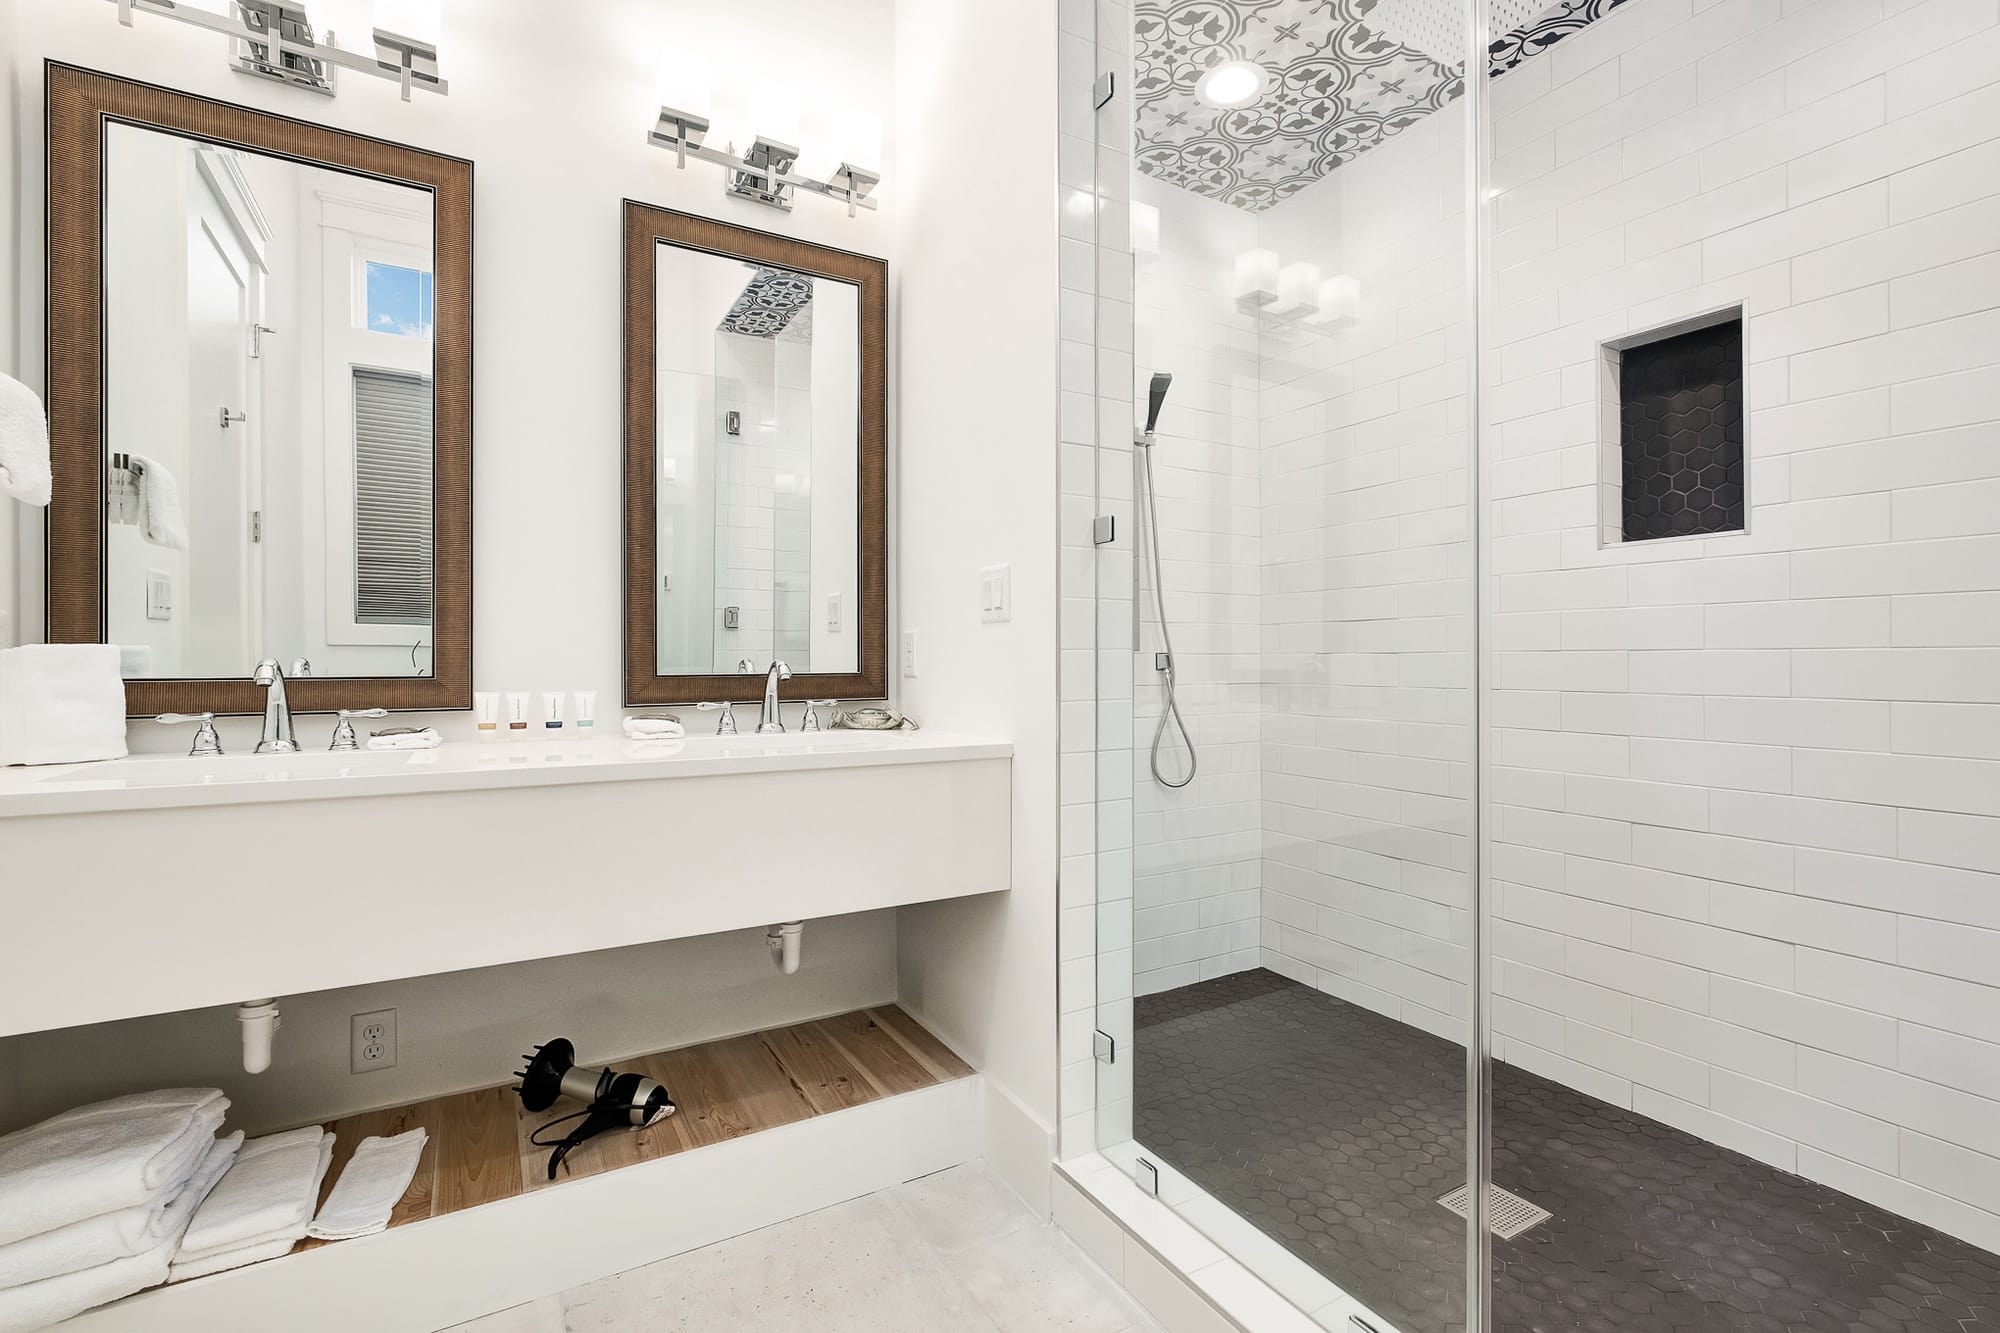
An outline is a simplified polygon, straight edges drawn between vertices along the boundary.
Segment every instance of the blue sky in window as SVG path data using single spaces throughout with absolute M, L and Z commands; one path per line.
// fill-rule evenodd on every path
M 428 337 L 432 334 L 433 312 L 433 276 L 426 271 L 370 261 L 366 264 L 365 289 L 367 327 L 372 330 L 402 336 Z

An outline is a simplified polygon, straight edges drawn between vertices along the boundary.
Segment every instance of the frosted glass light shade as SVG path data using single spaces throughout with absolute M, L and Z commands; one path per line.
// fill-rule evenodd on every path
M 659 63 L 656 84 L 657 99 L 661 105 L 696 116 L 713 117 L 714 111 L 711 100 L 711 88 L 706 65 L 684 48 L 665 52 Z
M 1278 299 L 1279 257 L 1275 251 L 1260 248 L 1244 252 L 1236 258 L 1232 294 L 1238 302 L 1256 306 L 1265 306 Z
M 1286 266 L 1279 272 L 1277 299 L 1269 308 L 1271 314 L 1284 318 L 1296 318 L 1313 314 L 1319 307 L 1320 270 L 1317 265 L 1301 261 Z
M 1314 323 L 1338 326 L 1350 325 L 1358 321 L 1360 313 L 1360 289 L 1358 279 L 1347 275 L 1335 275 L 1321 284 L 1318 297 L 1319 311 Z

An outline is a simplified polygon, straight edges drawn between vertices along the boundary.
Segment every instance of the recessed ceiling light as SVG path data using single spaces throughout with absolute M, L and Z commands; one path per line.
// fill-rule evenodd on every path
M 1202 76 L 1195 88 L 1196 97 L 1208 106 L 1224 109 L 1235 109 L 1250 105 L 1262 94 L 1265 84 L 1265 71 L 1261 65 L 1252 61 L 1232 60 L 1215 64 Z

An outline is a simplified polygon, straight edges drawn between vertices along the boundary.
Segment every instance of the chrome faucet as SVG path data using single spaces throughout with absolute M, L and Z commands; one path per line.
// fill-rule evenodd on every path
M 781 660 L 773 660 L 766 674 L 765 687 L 759 723 L 756 729 L 757 734 L 783 733 L 786 729 L 783 723 L 779 695 L 779 681 L 791 679 L 792 672 L 786 663 Z
M 266 689 L 267 695 L 263 733 L 253 753 L 295 753 L 300 749 L 295 739 L 286 693 L 284 674 L 276 660 L 267 658 L 258 664 L 253 677 L 254 683 Z

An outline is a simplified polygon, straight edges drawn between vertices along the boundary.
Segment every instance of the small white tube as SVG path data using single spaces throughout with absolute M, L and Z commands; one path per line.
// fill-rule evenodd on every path
M 574 726 L 578 731 L 594 730 L 594 717 L 597 694 L 596 690 L 579 690 L 573 692 L 575 705 L 574 714 Z
M 529 703 L 530 695 L 526 692 L 507 692 L 506 697 L 506 723 L 510 739 L 525 739 L 528 733 Z
M 475 692 L 475 701 L 477 734 L 480 741 L 497 739 L 499 732 L 500 698 L 496 692 Z
M 275 997 L 242 1003 L 237 1010 L 243 1050 L 243 1063 L 245 1071 L 252 1074 L 264 1073 L 271 1065 L 274 1034 L 281 1028 L 282 1016 Z
M 541 715 L 541 726 L 546 739 L 559 739 L 564 725 L 564 711 L 565 691 L 544 691 L 541 695 L 542 704 Z
M 804 922 L 796 921 L 769 926 L 767 930 L 767 944 L 771 952 L 774 963 L 784 975 L 794 975 L 800 967 Z

